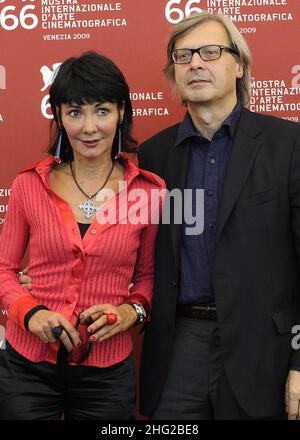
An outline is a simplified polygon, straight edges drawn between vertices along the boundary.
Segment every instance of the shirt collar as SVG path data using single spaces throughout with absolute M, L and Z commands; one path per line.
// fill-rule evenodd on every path
M 139 168 L 135 163 L 126 157 L 122 157 L 121 160 L 124 166 L 125 170 L 125 177 L 129 184 L 134 178 L 140 175 L 144 177 L 147 180 L 155 184 L 160 187 L 161 185 L 161 180 L 159 177 L 152 173 Z M 49 174 L 52 168 L 57 165 L 57 162 L 52 155 L 48 155 L 46 158 L 41 161 L 28 166 L 22 169 L 19 173 L 21 173 L 32 170 L 36 170 L 39 175 L 45 180 L 45 176 Z
M 194 125 L 190 115 L 187 111 L 184 118 L 179 127 L 176 141 L 174 146 L 177 146 L 187 139 L 193 137 L 198 137 L 203 139 L 202 135 L 198 132 Z M 223 122 L 221 126 L 218 131 L 224 127 L 228 127 L 230 137 L 233 139 L 235 132 L 241 112 L 242 107 L 240 101 L 238 100 L 236 105 L 233 110 L 230 114 Z

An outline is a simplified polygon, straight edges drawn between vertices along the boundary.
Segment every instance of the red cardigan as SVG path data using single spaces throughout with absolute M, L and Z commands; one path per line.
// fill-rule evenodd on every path
M 49 174 L 55 162 L 52 156 L 22 171 L 15 179 L 6 217 L 0 239 L 0 300 L 8 310 L 8 318 L 6 332 L 7 341 L 22 355 L 33 362 L 45 361 L 56 363 L 58 342 L 46 344 L 24 327 L 24 318 L 27 312 L 35 306 L 41 304 L 47 306 L 50 310 L 60 312 L 74 324 L 77 314 L 93 305 L 107 303 L 116 306 L 129 299 L 141 303 L 149 310 L 153 290 L 154 252 L 158 224 L 151 224 L 150 215 L 160 218 L 162 198 L 158 197 L 151 203 L 150 191 L 154 189 L 159 190 L 165 187 L 164 181 L 154 174 L 140 169 L 128 160 L 124 161 L 127 191 L 142 189 L 147 196 L 143 202 L 149 209 L 148 214 L 142 214 L 138 224 L 126 223 L 124 207 L 133 207 L 134 202 L 128 200 L 123 190 L 103 205 L 101 210 L 116 207 L 116 214 L 123 208 L 121 217 L 117 214 L 116 218 L 125 220 L 111 224 L 100 224 L 95 218 L 82 240 L 76 220 L 68 204 L 51 190 L 49 183 Z M 83 364 L 93 366 L 106 367 L 121 361 L 127 357 L 132 350 L 131 331 L 121 332 L 104 342 L 95 344 L 91 353 Z M 32 291 L 28 292 L 19 285 L 16 273 L 20 270 L 24 254 L 28 245 L 29 251 L 29 272 L 33 280 Z M 129 292 L 129 286 L 132 282 L 133 286 Z

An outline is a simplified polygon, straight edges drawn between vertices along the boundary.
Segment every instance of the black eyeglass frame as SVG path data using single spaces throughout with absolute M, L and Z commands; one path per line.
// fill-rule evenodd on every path
M 170 52 L 171 58 L 174 64 L 189 64 L 191 61 L 194 54 L 194 53 L 198 53 L 198 54 L 203 61 L 214 61 L 220 58 L 222 54 L 223 50 L 233 54 L 238 55 L 238 53 L 235 49 L 222 45 L 218 45 L 214 44 L 216 45 L 205 45 L 198 48 L 194 49 L 187 48 L 175 49 Z M 211 59 L 204 59 L 200 52 L 201 50 L 202 49 L 207 47 L 217 47 L 220 49 L 220 53 L 218 57 Z M 173 55 L 176 51 L 180 51 L 178 50 L 187 50 L 191 51 L 191 56 L 189 60 L 189 61 L 180 62 L 176 61 L 175 60 Z

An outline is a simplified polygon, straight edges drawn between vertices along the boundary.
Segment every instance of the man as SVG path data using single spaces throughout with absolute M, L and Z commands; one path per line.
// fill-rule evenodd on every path
M 182 122 L 159 133 L 140 146 L 140 161 L 142 166 L 164 178 L 169 189 L 204 189 L 204 232 L 197 235 L 187 235 L 184 223 L 162 224 L 157 239 L 156 278 L 151 320 L 146 329 L 141 362 L 141 412 L 155 420 L 284 418 L 285 410 L 291 419 L 300 418 L 300 351 L 292 351 L 292 326 L 299 324 L 300 286 L 299 274 L 300 238 L 300 126 L 277 118 L 252 113 L 243 107 L 249 102 L 251 57 L 247 44 L 231 21 L 223 16 L 203 12 L 191 16 L 175 26 L 167 48 L 168 58 L 165 74 L 172 82 L 188 112 Z M 286 401 L 284 405 L 286 383 Z

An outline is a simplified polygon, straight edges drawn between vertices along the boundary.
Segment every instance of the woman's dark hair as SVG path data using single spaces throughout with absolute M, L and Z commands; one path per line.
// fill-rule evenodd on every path
M 62 136 L 61 151 L 60 155 L 62 162 L 73 160 L 73 154 L 65 128 L 60 129 L 61 121 L 60 108 L 61 104 L 69 104 L 73 103 L 78 105 L 91 104 L 95 102 L 105 103 L 106 102 L 115 103 L 119 109 L 124 108 L 124 114 L 122 124 L 122 151 L 132 152 L 135 150 L 136 142 L 131 135 L 132 125 L 132 107 L 127 83 L 122 73 L 114 63 L 106 57 L 95 52 L 89 51 L 77 58 L 73 57 L 67 59 L 60 65 L 49 92 L 50 96 L 49 100 L 54 118 L 51 124 L 51 137 L 50 146 L 48 153 L 55 155 L 56 146 L 62 129 Z M 117 154 L 118 144 L 118 129 L 113 142 L 112 157 Z

